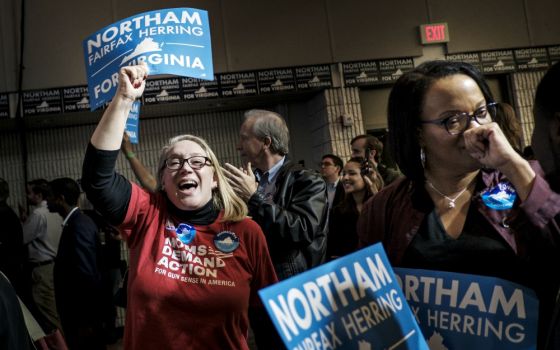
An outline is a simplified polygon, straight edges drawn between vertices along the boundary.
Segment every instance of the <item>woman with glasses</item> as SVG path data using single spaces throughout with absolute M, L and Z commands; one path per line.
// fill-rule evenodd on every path
M 494 118 L 497 105 L 481 73 L 468 63 L 433 61 L 423 64 L 400 77 L 390 92 L 388 107 L 389 141 L 392 153 L 405 177 L 377 194 L 366 204 L 358 223 L 358 232 L 361 246 L 382 241 L 393 266 L 464 273 L 497 277 L 522 284 L 535 290 L 540 298 L 541 330 L 545 328 L 558 279 L 554 276 L 543 280 L 540 272 L 557 265 L 558 253 L 552 243 L 560 234 L 553 218 L 560 210 L 550 199 L 553 194 L 538 168 L 524 160 L 510 145 Z
M 172 138 L 162 149 L 157 176 L 159 189 L 157 193 L 147 192 L 114 172 L 114 167 L 119 151 L 127 117 L 133 102 L 143 93 L 148 72 L 145 65 L 121 68 L 118 90 L 93 134 L 84 159 L 82 185 L 94 206 L 113 224 L 119 224 L 122 234 L 130 249 L 130 260 L 124 342 L 124 349 L 248 349 L 249 310 L 254 311 L 255 321 L 251 323 L 259 341 L 261 328 L 269 325 L 256 291 L 277 281 L 262 231 L 255 222 L 247 218 L 247 208 L 244 202 L 235 195 L 224 176 L 216 156 L 204 140 L 193 135 L 183 135 Z M 274 339 L 273 334 L 263 334 L 263 341 Z

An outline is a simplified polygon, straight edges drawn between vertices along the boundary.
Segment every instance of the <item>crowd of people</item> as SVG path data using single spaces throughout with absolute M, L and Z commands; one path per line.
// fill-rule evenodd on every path
M 129 249 L 124 348 L 129 349 L 169 348 L 249 349 L 253 340 L 259 349 L 284 349 L 257 293 L 260 289 L 381 241 L 392 266 L 496 277 L 534 289 L 539 301 L 538 349 L 560 349 L 560 275 L 550 268 L 560 264 L 560 107 L 557 96 L 560 85 L 560 63 L 555 64 L 540 82 L 535 97 L 533 147 L 536 161 L 523 158 L 520 126 L 512 106 L 496 101 L 481 72 L 468 63 L 430 60 L 403 74 L 391 89 L 388 104 L 388 152 L 379 137 L 359 134 L 350 141 L 352 154 L 346 161 L 331 153 L 323 155 L 318 169 L 307 168 L 292 159 L 289 152 L 290 131 L 282 116 L 272 111 L 256 109 L 247 111 L 240 126 L 238 148 L 243 164 L 220 163 L 209 144 L 197 135 L 182 134 L 171 138 L 161 151 L 156 175 L 151 173 L 138 158 L 125 133 L 126 119 L 134 101 L 142 96 L 149 71 L 145 64 L 120 69 L 118 90 L 92 135 L 84 159 L 81 185 L 93 207 L 94 216 L 79 208 L 80 187 L 73 179 L 38 180 L 27 183 L 27 198 L 33 209 L 29 213 L 22 207 L 19 217 L 7 205 L 7 182 L 0 180 L 0 213 L 10 234 L 0 236 L 0 269 L 8 278 L 0 277 L 0 289 L 5 300 L 16 300 L 10 282 L 47 334 L 61 330 L 69 349 L 104 349 L 103 333 L 108 324 L 101 295 L 113 296 L 114 288 L 104 286 L 104 261 L 101 257 L 100 226 L 112 227 Z M 25 333 L 20 310 L 3 302 L 0 309 L 10 315 L 12 334 Z M 114 171 L 119 152 L 126 157 L 140 185 Z M 488 197 L 498 189 L 508 198 L 497 207 Z M 4 348 L 27 348 L 31 345 L 20 337 Z M 543 278 L 542 271 L 553 271 Z

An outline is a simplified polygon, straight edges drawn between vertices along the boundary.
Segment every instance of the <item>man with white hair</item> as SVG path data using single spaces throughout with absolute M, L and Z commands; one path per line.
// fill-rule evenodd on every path
M 245 119 L 240 130 L 240 137 L 237 148 L 247 166 L 238 168 L 230 164 L 225 164 L 226 175 L 237 194 L 247 202 L 250 216 L 261 226 L 265 234 L 274 266 L 279 279 L 285 279 L 324 262 L 326 251 L 326 240 L 328 228 L 328 206 L 325 182 L 319 174 L 291 160 L 288 154 L 289 130 L 284 120 L 279 114 L 264 110 L 251 110 L 245 113 Z M 251 166 L 256 168 L 254 175 Z

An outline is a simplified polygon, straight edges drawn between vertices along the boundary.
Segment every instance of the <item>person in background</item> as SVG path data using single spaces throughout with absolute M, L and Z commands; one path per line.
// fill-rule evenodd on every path
M 122 240 L 118 229 L 107 222 L 100 213 L 96 211 L 84 192 L 81 192 L 78 201 L 78 207 L 84 214 L 91 218 L 97 227 L 98 235 L 101 246 L 100 251 L 97 255 L 100 262 L 98 265 L 101 277 L 102 295 L 102 308 L 104 337 L 106 344 L 114 344 L 119 338 L 116 326 L 117 313 L 115 297 L 123 280 L 123 274 L 126 269 L 126 261 L 121 259 L 121 244 Z M 78 180 L 78 185 L 82 180 Z
M 155 178 L 150 171 L 144 165 L 138 158 L 134 151 L 133 152 L 133 147 L 130 141 L 128 134 L 124 132 L 121 147 L 122 152 L 125 156 L 129 163 L 135 175 L 142 186 L 142 187 L 151 192 L 157 192 L 157 182 Z
M 344 165 L 342 160 L 337 156 L 333 154 L 327 154 L 322 157 L 320 165 L 320 172 L 327 185 L 327 195 L 330 212 L 333 208 L 341 202 L 344 197 L 344 189 L 341 181 L 340 180 L 341 173 Z
M 25 274 L 30 276 L 31 281 L 32 301 L 24 300 L 47 335 L 58 329 L 62 329 L 56 307 L 53 273 L 54 264 L 62 231 L 62 218 L 57 214 L 49 212 L 46 199 L 50 192 L 49 183 L 43 179 L 36 179 L 27 183 L 27 200 L 32 209 L 31 213 L 27 216 L 27 211 L 20 207 L 20 218 L 23 223 L 23 234 L 24 244 L 27 245 L 29 262 L 27 267 L 30 272 Z
M 358 135 L 352 139 L 350 143 L 352 152 L 351 157 L 361 157 L 365 159 L 370 171 L 377 171 L 381 176 L 377 181 L 376 186 L 378 189 L 388 185 L 398 178 L 403 175 L 398 170 L 388 167 L 382 162 L 383 144 L 377 137 L 370 135 Z
M 50 182 L 51 193 L 47 200 L 49 210 L 60 215 L 64 219 L 62 234 L 54 268 L 54 279 L 57 310 L 60 316 L 62 327 L 69 349 L 105 349 L 102 328 L 102 319 L 101 276 L 99 268 L 100 243 L 97 226 L 91 218 L 83 213 L 78 207 L 78 200 L 80 196 L 80 187 L 75 180 L 68 178 L 59 178 Z
M 550 188 L 534 164 L 530 164 L 515 151 L 494 119 L 495 113 L 495 102 L 488 86 L 480 72 L 467 62 L 429 61 L 402 75 L 391 89 L 388 105 L 389 136 L 391 151 L 405 177 L 379 192 L 366 203 L 358 222 L 358 233 L 361 247 L 382 241 L 392 266 L 436 270 L 497 277 L 523 285 L 534 290 L 539 298 L 539 346 L 543 345 L 560 276 L 548 274 L 546 278 L 542 278 L 542 272 L 558 265 L 558 249 L 554 242 L 560 235 L 555 216 L 560 210 L 560 205 L 553 199 L 558 197 Z
M 496 123 L 499 125 L 511 146 L 515 149 L 514 150 L 520 154 L 522 154 L 522 130 L 520 122 L 513 107 L 506 103 L 502 102 L 497 104 L 496 105 Z
M 19 294 L 25 293 L 24 269 L 23 268 L 24 264 L 27 260 L 27 253 L 23 243 L 23 235 L 22 226 L 18 217 L 11 207 L 6 203 L 9 196 L 9 189 L 8 182 L 1 178 L 0 179 L 0 269 L 10 281 Z
M 4 274 L 0 270 L 0 349 L 5 350 L 32 350 L 36 349 L 32 342 L 28 332 L 20 303 L 16 292 Z
M 560 97 L 558 92 L 560 91 L 560 62 L 552 66 L 539 83 L 536 92 L 533 110 L 534 114 L 535 122 L 532 138 L 532 146 L 534 154 L 544 170 L 547 179 L 552 188 L 556 193 L 560 193 Z M 556 303 L 549 329 L 549 334 L 546 349 L 560 349 L 560 290 L 556 297 Z M 553 273 L 559 275 L 557 267 Z
M 365 202 L 377 192 L 368 184 L 375 183 L 375 181 L 365 177 L 375 176 L 378 172 L 367 173 L 362 171 L 364 162 L 364 158 L 360 157 L 352 157 L 344 166 L 342 180 L 341 179 L 345 194 L 342 201 L 336 206 L 332 210 L 329 221 L 329 231 L 327 243 L 327 259 L 332 260 L 356 251 L 358 246 L 358 238 L 356 228 L 357 221 Z
M 265 234 L 274 266 L 279 279 L 284 279 L 305 271 L 324 262 L 326 253 L 326 243 L 328 228 L 328 204 L 325 182 L 318 173 L 293 162 L 288 155 L 289 131 L 285 121 L 279 114 L 264 110 L 251 110 L 245 113 L 245 119 L 240 129 L 240 137 L 237 148 L 247 166 L 238 168 L 230 164 L 225 163 L 225 173 L 229 182 L 238 195 L 248 204 L 250 216 L 259 224 Z M 255 165 L 258 183 L 250 166 Z
M 228 184 L 214 153 L 204 140 L 192 135 L 181 135 L 170 139 L 161 152 L 158 169 L 158 192 L 151 193 L 128 181 L 114 170 L 128 114 L 135 99 L 142 95 L 148 71 L 144 65 L 122 67 L 118 75 L 119 86 L 115 95 L 93 134 L 84 159 L 82 186 L 93 205 L 112 224 L 120 226 L 121 233 L 130 250 L 130 259 L 124 341 L 125 349 L 248 349 L 247 340 L 250 313 L 258 345 L 265 349 L 275 347 L 268 343 L 275 339 L 272 329 L 263 329 L 271 324 L 256 291 L 277 281 L 264 236 L 259 226 L 247 216 L 247 207 Z
M 536 160 L 533 148 L 531 145 L 529 145 L 523 148 L 522 154 L 523 158 L 529 161 L 530 160 Z

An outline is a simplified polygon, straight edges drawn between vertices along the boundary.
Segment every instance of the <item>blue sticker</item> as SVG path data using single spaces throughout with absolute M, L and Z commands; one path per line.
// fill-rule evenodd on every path
M 230 231 L 223 231 L 218 233 L 214 239 L 214 243 L 217 249 L 225 253 L 230 253 L 237 249 L 239 245 L 239 239 L 236 234 Z
M 492 209 L 499 210 L 504 210 L 511 209 L 513 206 L 517 196 L 517 194 L 513 186 L 508 182 L 503 182 L 505 183 L 500 183 L 496 186 L 488 190 L 482 194 L 482 199 L 485 205 Z
M 183 223 L 182 223 L 176 228 L 176 232 L 177 236 L 181 242 L 185 244 L 189 244 L 194 238 L 196 234 L 196 231 L 194 227 L 190 225 Z

